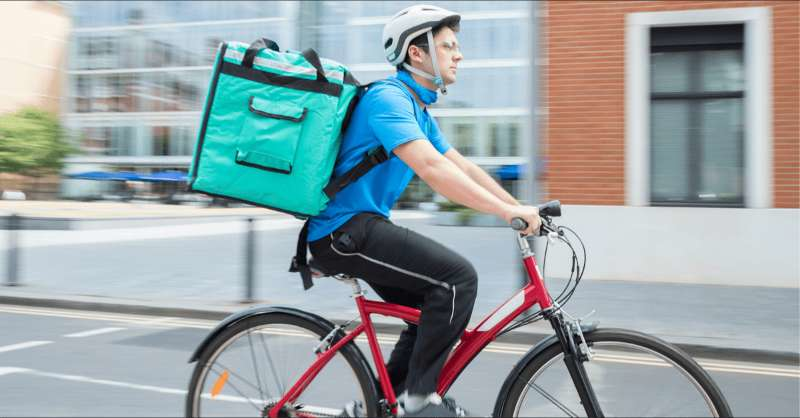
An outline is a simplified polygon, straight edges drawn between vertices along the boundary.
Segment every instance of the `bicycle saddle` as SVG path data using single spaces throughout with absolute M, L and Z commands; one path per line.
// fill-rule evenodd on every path
M 316 278 L 334 276 L 338 273 L 330 271 L 324 269 L 314 258 L 309 258 L 307 263 L 312 273 L 312 276 Z

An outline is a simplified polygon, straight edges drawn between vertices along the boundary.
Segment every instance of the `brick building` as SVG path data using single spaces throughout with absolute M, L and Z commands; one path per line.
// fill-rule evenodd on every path
M 603 259 L 594 265 L 597 278 L 681 279 L 723 284 L 761 274 L 765 285 L 797 287 L 800 276 L 798 240 L 800 236 L 800 82 L 800 3 L 791 1 L 682 1 L 570 2 L 554 1 L 542 5 L 542 104 L 547 110 L 541 125 L 540 151 L 546 162 L 545 174 L 538 180 L 543 195 L 571 205 L 574 222 L 585 225 Z M 618 267 L 622 254 L 627 255 L 624 268 Z M 747 266 L 729 264 L 736 260 L 748 261 Z

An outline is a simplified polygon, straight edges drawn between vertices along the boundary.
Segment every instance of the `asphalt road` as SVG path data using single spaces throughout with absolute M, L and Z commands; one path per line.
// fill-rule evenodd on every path
M 182 416 L 187 385 L 193 365 L 187 363 L 190 354 L 213 325 L 212 321 L 140 316 L 0 305 L 0 401 L 0 416 Z M 799 416 L 800 370 L 795 366 L 698 359 L 712 375 L 726 395 L 736 416 Z M 509 370 L 527 349 L 523 344 L 490 345 L 491 350 L 480 355 L 459 379 L 450 394 L 476 415 L 488 415 L 493 405 L 497 391 Z M 663 388 L 665 397 L 671 393 Z

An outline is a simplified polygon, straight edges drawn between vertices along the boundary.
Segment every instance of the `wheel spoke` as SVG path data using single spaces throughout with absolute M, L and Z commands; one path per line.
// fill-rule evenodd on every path
M 248 401 L 261 415 L 262 411 L 262 407 L 255 403 L 250 397 L 246 395 L 241 391 L 239 389 L 233 382 L 229 380 L 227 384 L 229 386 L 235 391 L 244 399 Z M 215 370 L 212 369 L 210 370 L 218 375 L 221 374 Z M 235 376 L 236 375 L 229 371 L 230 374 Z M 263 399 L 262 402 L 266 402 Z
M 533 383 L 528 382 L 527 385 L 534 390 L 540 394 L 567 415 L 571 417 L 578 417 L 578 415 L 571 410 L 565 405 L 559 401 L 553 396 L 546 391 L 538 385 Z
M 266 355 L 266 357 L 269 363 L 269 367 L 274 378 L 276 383 L 276 389 L 280 392 L 281 396 L 285 394 L 285 388 L 278 376 L 276 368 L 265 339 L 263 333 L 259 333 L 260 338 Z
M 257 360 L 256 358 L 251 336 L 251 332 L 250 329 L 247 333 L 248 343 L 250 350 L 252 360 L 254 364 L 254 369 L 256 377 L 258 388 L 260 394 L 262 399 L 265 399 L 266 397 L 262 384 L 260 377 L 260 373 Z
M 586 363 L 587 376 L 591 382 L 599 403 L 610 413 L 626 416 L 726 416 L 730 414 L 730 410 L 715 384 L 695 361 L 669 344 L 649 336 L 625 330 L 597 330 L 586 336 L 588 342 L 595 350 L 594 362 Z M 571 417 L 583 415 L 585 407 L 580 404 L 572 391 L 576 389 L 572 376 L 560 361 L 564 354 L 559 345 L 554 345 L 533 358 L 521 373 L 524 377 L 509 389 L 508 407 L 499 414 L 515 416 L 564 414 Z
M 261 416 L 270 405 L 274 405 L 290 391 L 295 379 L 302 375 L 311 363 L 317 360 L 314 350 L 319 341 L 318 324 L 298 318 L 269 314 L 231 330 L 211 342 L 213 349 L 204 352 L 195 369 L 187 402 L 187 416 Z M 341 410 L 341 405 L 352 399 L 362 400 L 372 414 L 377 402 L 377 394 L 363 383 L 369 372 L 351 359 L 352 353 L 344 350 L 334 355 L 333 361 L 328 362 L 328 372 L 315 375 L 314 381 L 304 391 L 302 397 L 307 398 L 308 402 L 299 399 L 286 404 L 287 410 L 280 413 L 295 411 L 300 416 L 336 416 Z M 281 332 L 270 332 L 277 327 Z
M 223 370 L 228 372 L 231 376 L 236 378 L 247 385 L 256 390 L 260 390 L 257 386 L 252 383 L 218 361 L 210 370 L 213 371 L 219 375 L 222 373 L 214 368 L 219 368 Z

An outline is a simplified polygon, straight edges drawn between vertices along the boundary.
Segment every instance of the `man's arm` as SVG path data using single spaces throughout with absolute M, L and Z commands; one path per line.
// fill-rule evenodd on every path
M 515 202 L 511 203 L 502 200 L 474 181 L 455 164 L 437 151 L 429 141 L 423 139 L 410 141 L 396 147 L 393 152 L 415 172 L 424 181 L 434 190 L 453 201 L 481 212 L 497 215 L 510 223 L 513 218 L 518 217 L 525 219 L 530 226 L 524 233 L 529 234 L 537 230 L 540 224 L 537 207 L 522 206 Z
M 459 152 L 455 148 L 451 148 L 443 155 L 452 162 L 474 181 L 499 199 L 511 205 L 519 205 L 519 202 L 501 186 L 487 173 L 479 166 L 466 158 Z

